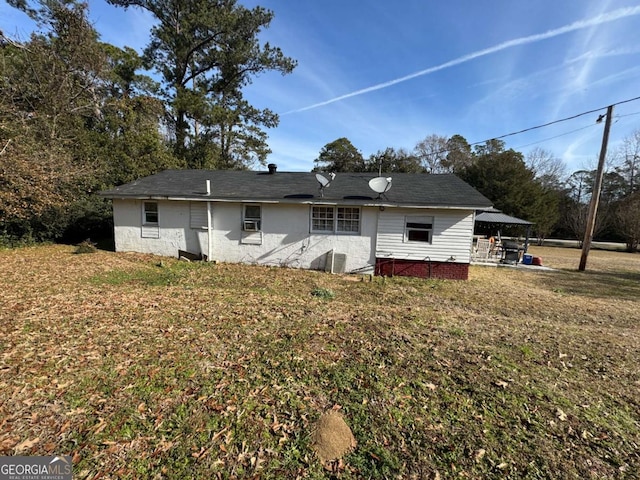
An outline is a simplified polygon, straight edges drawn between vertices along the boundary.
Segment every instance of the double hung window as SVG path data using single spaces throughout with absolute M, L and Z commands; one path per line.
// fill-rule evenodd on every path
M 261 205 L 244 205 L 243 212 L 243 231 L 261 231 Z

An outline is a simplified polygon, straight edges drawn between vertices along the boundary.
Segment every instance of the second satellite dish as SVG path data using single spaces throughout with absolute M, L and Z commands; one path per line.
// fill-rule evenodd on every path
M 377 177 L 369 180 L 369 187 L 375 192 L 381 195 L 389 191 L 391 187 L 392 183 L 392 177 Z

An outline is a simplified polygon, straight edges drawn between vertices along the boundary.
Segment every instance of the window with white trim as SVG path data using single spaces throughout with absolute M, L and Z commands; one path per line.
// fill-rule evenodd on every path
M 313 206 L 311 210 L 311 231 L 315 233 L 329 233 L 352 234 L 358 234 L 360 231 L 360 207 Z
M 243 231 L 261 231 L 261 205 L 244 205 L 243 212 Z
M 407 216 L 405 219 L 405 242 L 417 242 L 432 243 L 433 225 L 434 217 L 418 216 Z
M 143 225 L 158 225 L 158 202 L 146 202 L 146 200 L 143 204 Z

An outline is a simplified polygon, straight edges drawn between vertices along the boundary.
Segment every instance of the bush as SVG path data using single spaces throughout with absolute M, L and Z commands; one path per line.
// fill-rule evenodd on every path
M 83 254 L 96 253 L 97 251 L 96 244 L 90 241 L 90 239 L 88 239 L 78 244 L 75 253 L 78 254 Z

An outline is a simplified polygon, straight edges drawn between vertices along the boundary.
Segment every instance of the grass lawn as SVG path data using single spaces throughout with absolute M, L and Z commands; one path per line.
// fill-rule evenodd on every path
M 639 478 L 640 452 L 640 255 L 592 250 L 586 272 L 575 272 L 581 251 L 567 248 L 532 247 L 555 272 L 472 266 L 469 282 L 376 277 L 372 282 L 317 272 L 240 265 L 189 263 L 138 254 L 75 254 L 72 246 L 48 246 L 0 251 L 0 455 L 73 455 L 75 478 L 594 478 Z M 340 461 L 322 464 L 311 447 L 315 423 L 322 413 L 332 409 L 342 414 L 358 445 Z

